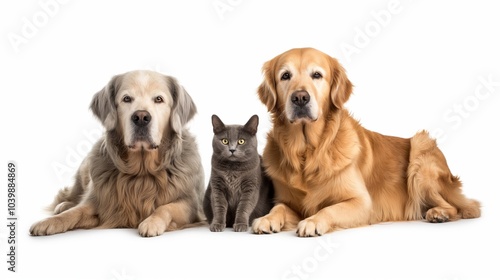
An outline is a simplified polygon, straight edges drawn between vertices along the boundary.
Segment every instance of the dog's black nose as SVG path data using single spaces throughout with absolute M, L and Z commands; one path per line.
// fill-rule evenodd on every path
M 148 111 L 143 110 L 139 110 L 135 112 L 134 113 L 131 118 L 134 124 L 140 127 L 147 126 L 151 120 L 151 116 Z
M 291 95 L 291 99 L 292 103 L 298 106 L 302 107 L 306 105 L 310 100 L 310 96 L 308 92 L 306 91 L 296 91 Z

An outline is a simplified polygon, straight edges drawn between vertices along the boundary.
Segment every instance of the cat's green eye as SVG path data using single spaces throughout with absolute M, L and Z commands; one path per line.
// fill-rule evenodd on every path
M 245 139 L 239 139 L 238 142 L 239 145 L 243 145 L 245 143 Z
M 229 142 L 227 138 L 223 138 L 222 140 L 221 138 L 221 143 L 225 145 L 228 145 Z

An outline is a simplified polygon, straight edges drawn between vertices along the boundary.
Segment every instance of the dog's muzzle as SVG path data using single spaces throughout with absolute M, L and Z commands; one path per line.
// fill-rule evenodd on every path
M 132 142 L 129 148 L 135 149 L 138 142 L 147 143 L 148 148 L 154 149 L 157 148 L 157 144 L 154 143 L 151 137 L 150 132 L 150 125 L 152 118 L 151 114 L 145 110 L 137 110 L 131 115 L 131 120 L 134 125 L 133 130 Z
M 144 110 L 139 110 L 135 112 L 134 113 L 131 117 L 133 123 L 138 127 L 143 127 L 147 126 L 150 122 L 151 121 L 151 117 L 150 113 Z
M 294 105 L 292 105 L 292 117 L 291 121 L 293 121 L 297 119 L 313 119 L 312 115 L 311 114 L 310 103 L 309 103 L 311 98 L 308 92 L 303 90 L 299 90 L 301 91 L 297 91 L 293 92 L 290 98 L 290 102 Z
M 137 110 L 132 114 L 131 118 L 132 122 L 134 125 L 134 138 L 137 140 L 144 140 L 148 138 L 149 138 L 149 125 L 151 121 L 152 118 L 149 112 L 145 110 Z

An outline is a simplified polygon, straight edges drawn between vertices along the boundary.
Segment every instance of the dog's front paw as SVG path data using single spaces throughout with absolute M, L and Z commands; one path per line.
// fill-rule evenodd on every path
M 51 235 L 64 232 L 68 230 L 60 218 L 56 217 L 51 217 L 36 223 L 32 225 L 29 231 L 31 236 L 40 236 Z
M 166 231 L 167 227 L 167 226 L 164 221 L 160 218 L 154 216 L 150 216 L 140 223 L 138 227 L 139 234 L 143 237 L 153 237 L 158 236 L 162 234 Z
M 220 232 L 224 231 L 224 230 L 226 226 L 225 224 L 219 223 L 211 223 L 209 227 L 210 231 L 215 232 Z
M 299 237 L 313 237 L 320 236 L 326 233 L 327 233 L 329 228 L 327 224 L 321 221 L 317 221 L 317 220 L 311 217 L 299 222 L 299 223 L 297 227 L 297 231 L 296 232 Z
M 283 227 L 283 223 L 278 219 L 277 218 L 270 215 L 268 215 L 254 220 L 252 224 L 252 232 L 258 234 L 263 234 L 276 233 L 280 232 Z
M 245 223 L 235 223 L 233 226 L 234 231 L 237 232 L 246 232 L 248 229 L 248 225 Z

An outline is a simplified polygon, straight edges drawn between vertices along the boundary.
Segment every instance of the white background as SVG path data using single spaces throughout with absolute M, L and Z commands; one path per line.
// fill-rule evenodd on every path
M 497 178 L 499 169 L 500 74 L 499 7 L 495 1 L 244 1 L 237 0 L 172 1 L 39 1 L 2 1 L 0 8 L 1 134 L 0 143 L 1 187 L 0 215 L 7 224 L 7 161 L 14 160 L 18 167 L 17 273 L 7 272 L 7 226 L 0 226 L 1 279 L 315 279 L 499 279 L 498 259 L 499 245 L 499 187 Z M 93 94 L 102 88 L 113 75 L 135 69 L 151 69 L 177 77 L 196 102 L 199 112 L 189 124 L 198 141 L 207 180 L 209 176 L 212 132 L 210 117 L 215 112 L 227 123 L 245 123 L 252 114 L 260 115 L 259 150 L 265 146 L 265 134 L 270 127 L 268 114 L 255 93 L 261 81 L 261 67 L 264 62 L 291 48 L 308 46 L 319 49 L 339 59 L 355 86 L 354 94 L 346 106 L 365 127 L 385 134 L 409 137 L 422 128 L 436 135 L 452 171 L 463 179 L 465 195 L 482 201 L 483 216 L 479 219 L 432 225 L 423 221 L 382 224 L 332 233 L 319 238 L 300 239 L 291 232 L 261 236 L 235 232 L 212 233 L 205 227 L 167 233 L 157 238 L 142 239 L 134 229 L 76 231 L 49 237 L 30 237 L 27 232 L 31 224 L 48 215 L 43 210 L 60 188 L 71 183 L 73 171 L 102 127 L 87 109 Z M 493 80 L 488 90 L 480 80 Z

